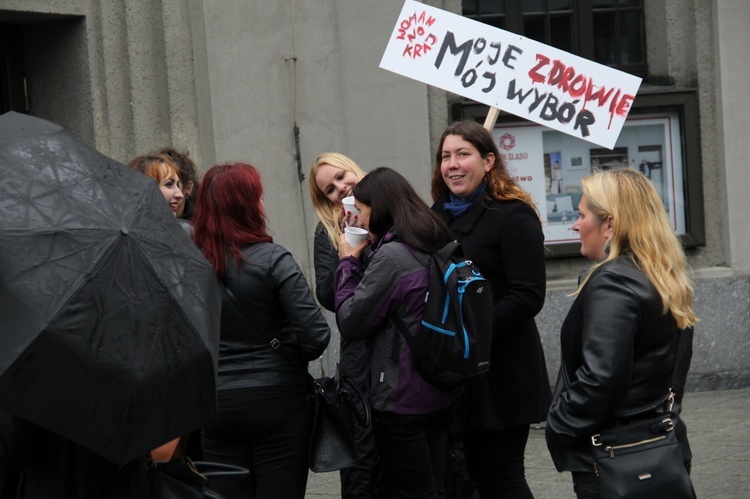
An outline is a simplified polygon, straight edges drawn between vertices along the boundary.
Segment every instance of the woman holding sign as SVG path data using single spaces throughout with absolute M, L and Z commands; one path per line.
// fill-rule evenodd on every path
M 472 259 L 493 286 L 494 307 L 491 367 L 487 375 L 467 385 L 464 400 L 464 448 L 470 476 L 476 482 L 481 498 L 533 498 L 525 478 L 524 455 L 530 424 L 546 419 L 551 394 L 542 345 L 534 319 L 544 304 L 546 281 L 542 225 L 530 195 L 521 189 L 509 174 L 490 133 L 477 122 L 463 121 L 449 126 L 442 135 L 436 155 L 432 179 L 433 210 L 449 225 L 455 238 L 462 244 L 466 256 Z

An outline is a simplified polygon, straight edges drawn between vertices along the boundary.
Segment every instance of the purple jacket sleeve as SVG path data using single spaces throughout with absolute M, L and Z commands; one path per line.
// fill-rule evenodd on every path
M 342 258 L 336 270 L 334 284 L 336 303 L 336 319 L 342 337 L 351 341 L 365 338 L 380 328 L 403 300 L 404 286 L 398 286 L 401 277 L 396 270 L 397 265 L 386 251 L 381 250 L 374 253 L 366 271 L 363 273 L 363 265 L 358 259 L 351 257 Z

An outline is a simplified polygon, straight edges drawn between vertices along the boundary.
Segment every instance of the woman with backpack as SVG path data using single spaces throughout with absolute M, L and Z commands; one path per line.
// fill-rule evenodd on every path
M 319 221 L 315 229 L 314 243 L 315 294 L 320 305 L 331 312 L 335 312 L 334 288 L 334 274 L 339 261 L 338 250 L 339 240 L 346 225 L 358 226 L 358 215 L 344 209 L 343 200 L 352 195 L 353 188 L 366 174 L 353 159 L 339 153 L 327 152 L 319 155 L 312 163 L 309 175 L 309 188 L 311 200 Z M 387 491 L 382 482 L 382 463 L 378 458 L 371 424 L 363 419 L 353 418 L 355 441 L 355 465 L 340 471 L 342 499 L 367 499 L 371 497 L 387 497 Z M 342 336 L 339 347 L 338 373 L 344 385 L 353 385 L 362 392 L 366 391 L 367 356 L 364 341 L 349 341 Z
M 477 122 L 463 121 L 453 124 L 444 131 L 437 150 L 432 177 L 433 210 L 450 228 L 454 237 L 463 247 L 464 255 L 473 261 L 492 285 L 494 302 L 493 333 L 490 371 L 475 382 L 467 384 L 463 404 L 463 446 L 469 473 L 482 498 L 533 498 L 525 478 L 524 454 L 531 424 L 545 420 L 551 397 L 551 393 L 541 341 L 534 319 L 544 304 L 546 280 L 542 225 L 530 195 L 519 186 L 508 172 L 491 134 Z
M 348 340 L 366 339 L 369 361 L 367 377 L 376 445 L 385 468 L 385 478 L 394 497 L 442 498 L 447 435 L 455 400 L 460 396 L 461 389 L 444 390 L 425 381 L 415 368 L 410 350 L 401 332 L 401 327 L 413 335 L 417 331 L 424 311 L 426 293 L 429 281 L 429 254 L 439 250 L 453 239 L 448 229 L 421 199 L 405 178 L 390 168 L 380 167 L 368 174 L 354 188 L 355 206 L 360 212 L 359 221 L 370 233 L 372 249 L 365 262 L 362 256 L 367 243 L 352 248 L 343 234 L 339 241 L 339 261 L 334 280 L 336 315 L 341 335 Z

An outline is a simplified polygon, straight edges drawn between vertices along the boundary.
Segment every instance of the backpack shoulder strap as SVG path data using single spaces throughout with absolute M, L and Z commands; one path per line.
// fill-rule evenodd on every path
M 446 261 L 455 255 L 459 256 L 463 256 L 463 249 L 460 243 L 454 240 L 448 243 L 435 254 L 437 259 L 442 262 Z

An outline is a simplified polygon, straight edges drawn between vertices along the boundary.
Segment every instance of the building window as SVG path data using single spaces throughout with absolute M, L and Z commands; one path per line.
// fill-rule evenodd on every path
M 510 31 L 606 65 L 643 77 L 647 72 L 644 9 L 643 0 L 462 0 L 463 16 Z
M 591 143 L 516 117 L 508 113 L 502 114 L 492 133 L 509 170 L 516 176 L 516 180 L 532 195 L 544 222 L 545 244 L 549 257 L 580 256 L 579 236 L 570 228 L 578 215 L 576 208 L 580 199 L 580 179 L 596 169 L 627 168 L 637 169 L 649 177 L 664 201 L 672 225 L 686 247 L 705 246 L 705 234 L 697 91 L 672 91 L 638 94 L 616 145 L 611 149 L 593 147 Z M 483 123 L 489 110 L 486 105 L 477 103 L 455 103 L 452 116 L 456 120 L 468 119 Z M 512 146 L 502 147 L 506 136 L 513 139 Z

